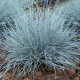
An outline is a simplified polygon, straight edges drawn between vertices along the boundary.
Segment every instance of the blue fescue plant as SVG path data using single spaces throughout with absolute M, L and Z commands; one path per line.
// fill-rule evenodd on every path
M 76 33 L 75 33 L 73 28 L 70 29 L 66 27 L 63 31 L 65 21 L 67 19 L 62 17 L 66 14 L 65 13 L 61 14 L 63 12 L 59 11 L 61 12 L 57 11 L 60 10 L 57 8 L 53 11 L 52 11 L 49 9 L 43 12 L 39 9 L 36 13 L 33 8 L 28 8 L 30 9 L 26 12 L 21 6 L 17 5 L 17 8 L 14 4 L 13 8 L 14 6 L 16 10 L 12 10 L 13 15 L 11 16 L 13 23 L 14 21 L 15 29 L 14 26 L 12 27 L 12 22 L 11 24 L 9 20 L 7 21 L 9 25 L 11 28 L 5 27 L 3 32 L 2 33 L 3 40 L 2 38 L 0 42 L 0 49 L 4 51 L 1 55 L 0 57 L 2 57 L 4 58 L 4 62 L 1 64 L 0 65 L 1 68 L 0 69 L 1 72 L 0 73 L 1 77 L 7 72 L 11 70 L 13 71 L 13 75 L 14 74 L 18 73 L 17 74 L 16 76 L 18 77 L 22 75 L 23 76 L 27 74 L 32 71 L 34 72 L 41 64 L 45 64 L 46 66 L 50 67 L 55 70 L 57 68 L 63 69 L 63 70 L 68 67 L 71 66 L 76 68 L 79 69 L 73 62 L 75 62 L 79 63 L 80 61 L 79 57 L 80 55 L 80 42 L 76 39 L 75 38 L 77 37 Z
M 63 14 L 63 18 L 65 18 L 66 19 L 64 23 L 64 28 L 69 27 L 69 28 L 73 28 L 75 31 L 76 32 L 79 34 L 80 34 L 80 0 L 77 0 L 73 1 L 75 0 L 71 0 L 66 3 L 68 4 L 65 3 L 61 5 L 62 6 L 57 9 L 58 11 L 57 12 L 61 14 L 58 16 L 62 16 Z
M 13 27 L 14 26 L 14 23 L 12 18 L 15 18 L 15 16 L 14 15 L 16 15 L 19 10 L 19 8 L 18 8 L 19 6 L 22 7 L 24 10 L 29 7 L 36 2 L 34 0 L 9 0 L 7 1 L 7 0 L 0 0 L 0 28 L 2 30 L 5 27 L 5 25 L 8 25 L 6 27 L 9 27 L 9 23 L 11 23 Z M 10 26 L 11 26 L 11 25 Z

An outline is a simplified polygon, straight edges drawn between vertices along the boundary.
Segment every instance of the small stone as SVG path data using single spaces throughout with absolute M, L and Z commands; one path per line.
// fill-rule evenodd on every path
M 75 76 L 76 70 L 75 68 L 71 67 L 70 67 L 66 70 L 64 71 L 71 77 Z
M 57 74 L 59 74 L 59 75 L 64 73 L 62 69 L 57 69 Z
M 41 77 L 42 76 L 42 72 L 39 72 L 39 71 L 35 73 L 36 78 L 37 77 Z
M 75 80 L 80 80 L 79 77 L 76 77 Z
M 8 78 L 6 77 L 11 77 L 13 75 L 8 72 L 2 77 Z
M 25 78 L 24 80 L 31 80 L 29 78 Z

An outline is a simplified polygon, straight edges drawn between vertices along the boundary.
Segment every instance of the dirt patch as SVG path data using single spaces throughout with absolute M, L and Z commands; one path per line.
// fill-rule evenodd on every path
M 39 70 L 37 71 L 36 72 L 34 76 L 34 79 L 37 80 L 80 80 L 80 70 L 78 70 L 74 68 L 71 67 L 67 69 L 63 71 L 64 70 L 58 69 L 56 71 L 56 75 L 55 72 L 48 68 L 47 67 L 47 71 L 44 72 Z M 9 73 L 7 73 L 0 79 L 2 80 L 6 79 L 4 80 L 33 80 L 33 76 L 32 75 L 28 75 L 25 77 L 16 78 L 15 76 L 12 76 L 12 74 L 8 72 Z

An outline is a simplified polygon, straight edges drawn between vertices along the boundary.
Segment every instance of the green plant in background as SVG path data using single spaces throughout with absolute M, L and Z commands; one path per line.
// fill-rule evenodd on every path
M 43 12 L 39 8 L 37 12 L 34 11 L 34 8 L 28 8 L 30 9 L 26 12 L 23 7 L 24 6 L 18 6 L 20 5 L 16 4 L 13 6 L 9 9 L 11 12 L 11 19 L 13 22 L 12 24 L 8 18 L 7 20 L 8 24 L 9 24 L 10 28 L 6 27 L 6 24 L 2 32 L 2 37 L 0 45 L 3 47 L 0 47 L 1 50 L 5 51 L 5 53 L 2 53 L 1 56 L 2 57 L 4 58 L 4 61 L 1 65 L 0 63 L 2 73 L 0 73 L 1 77 L 7 72 L 11 70 L 13 70 L 13 74 L 17 73 L 16 77 L 17 76 L 18 77 L 22 75 L 23 76 L 27 74 L 32 71 L 35 72 L 35 71 L 41 64 L 45 64 L 46 66 L 50 67 L 55 70 L 57 68 L 64 69 L 70 66 L 77 68 L 78 69 L 80 68 L 78 67 L 74 64 L 72 63 L 75 62 L 80 63 L 80 58 L 79 60 L 80 52 L 80 43 L 77 39 L 73 39 L 79 36 L 79 34 L 76 34 L 73 28 L 70 28 L 70 30 L 65 22 L 69 19 L 66 18 L 68 15 L 66 10 L 65 12 L 61 6 L 61 9 L 57 8 L 56 7 L 54 11 L 52 11 L 49 9 L 48 9 Z M 79 5 L 80 3 L 79 1 L 75 1 L 75 3 Z M 72 0 L 70 3 L 74 3 Z M 65 28 L 64 28 L 66 24 L 67 27 Z M 14 3 L 16 2 L 12 2 L 12 4 Z M 65 5 L 66 6 L 64 3 L 63 6 Z M 6 63 L 5 65 L 3 64 Z M 10 1 L 12 0 L 8 0 Z M 68 2 L 67 4 L 69 4 Z M 66 15 L 65 17 L 65 13 Z M 74 19 L 74 16 L 73 17 Z M 13 24 L 14 23 L 14 26 Z M 12 26 L 13 25 L 13 28 Z M 3 55 L 5 56 L 2 56 Z

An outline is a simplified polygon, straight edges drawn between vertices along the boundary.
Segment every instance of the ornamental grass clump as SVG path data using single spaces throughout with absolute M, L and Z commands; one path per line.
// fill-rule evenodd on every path
M 66 3 L 68 4 L 65 3 L 60 6 L 59 7 L 56 12 L 61 14 L 58 16 L 62 16 L 63 14 L 63 18 L 65 18 L 66 19 L 64 23 L 64 28 L 68 27 L 69 28 L 73 28 L 75 31 L 76 32 L 80 35 L 80 0 L 77 0 L 73 1 L 75 0 L 71 0 Z
M 0 33 L 3 29 L 5 27 L 6 24 L 6 27 L 11 27 L 12 26 L 12 27 L 16 25 L 14 25 L 14 21 L 12 20 L 17 17 L 15 17 L 16 14 L 19 13 L 20 10 L 19 10 L 19 7 L 22 7 L 24 10 L 29 7 L 30 5 L 36 2 L 33 2 L 33 0 L 0 0 Z M 11 25 L 9 25 L 9 22 Z M 18 17 L 18 16 L 17 16 Z
M 50 67 L 55 70 L 57 68 L 63 69 L 63 70 L 68 67 L 71 66 L 76 68 L 79 69 L 73 62 L 75 62 L 79 63 L 80 61 L 79 57 L 80 55 L 80 42 L 76 39 L 75 39 L 77 36 L 73 29 L 72 28 L 70 29 L 66 27 L 63 31 L 64 25 L 64 23 L 66 20 L 67 19 L 63 18 L 64 13 L 61 17 L 59 12 L 58 14 L 56 9 L 53 11 L 52 11 L 49 9 L 48 9 L 43 12 L 39 8 L 37 12 L 35 12 L 33 8 L 28 8 L 30 9 L 26 12 L 21 6 L 16 7 L 17 10 L 14 10 L 13 13 L 18 13 L 11 16 L 13 23 L 14 21 L 15 29 L 14 26 L 12 28 L 12 24 L 8 19 L 9 26 L 11 26 L 10 28 L 6 27 L 4 29 L 2 32 L 2 37 L 0 45 L 0 49 L 4 51 L 0 54 L 1 56 L 4 60 L 2 64 L 0 64 L 0 73 L 1 77 L 7 72 L 11 70 L 15 76 L 15 74 L 17 74 L 16 77 L 24 76 L 25 75 L 31 72 L 35 72 L 35 71 L 41 64 L 45 64 L 46 66 Z

